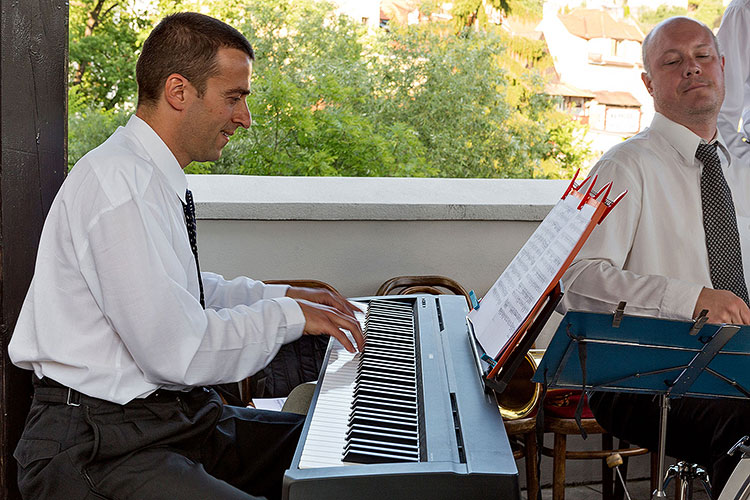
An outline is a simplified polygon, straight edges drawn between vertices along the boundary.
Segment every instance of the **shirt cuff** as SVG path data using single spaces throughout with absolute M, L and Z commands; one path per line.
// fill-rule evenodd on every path
M 291 298 L 284 296 L 271 299 L 278 304 L 284 316 L 286 324 L 285 332 L 282 343 L 286 344 L 298 339 L 302 336 L 305 324 L 305 318 L 297 301 Z
M 701 285 L 681 280 L 668 278 L 664 296 L 662 303 L 662 312 L 661 316 L 667 319 L 688 320 L 692 320 L 695 307 L 700 293 L 704 287 Z
M 277 298 L 285 296 L 290 286 L 285 284 L 264 284 L 263 291 L 262 299 L 270 299 Z

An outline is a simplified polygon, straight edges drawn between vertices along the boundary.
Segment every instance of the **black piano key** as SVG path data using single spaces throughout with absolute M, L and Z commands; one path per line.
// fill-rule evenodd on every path
M 405 387 L 414 387 L 414 377 L 402 377 L 394 376 L 388 378 L 387 382 L 391 384 L 404 386 Z M 376 381 L 383 379 L 377 375 L 372 373 L 360 372 L 355 378 L 355 383 L 357 384 L 362 383 L 369 380 Z
M 378 398 L 370 396 L 361 396 L 353 400 L 352 407 L 360 405 L 369 409 L 381 409 L 404 413 L 411 412 L 416 412 L 416 403 L 411 403 L 403 401 L 393 400 L 382 398 Z
M 391 373 L 386 380 L 390 383 L 409 386 L 414 386 L 414 375 L 408 376 L 404 376 L 400 374 Z M 365 371 L 361 371 L 355 378 L 355 383 L 360 383 L 365 380 L 382 379 L 384 375 L 377 375 L 373 373 Z
M 416 430 L 399 429 L 392 428 L 382 425 L 368 425 L 354 422 L 348 430 L 347 435 L 354 440 L 363 439 L 379 441 L 386 443 L 391 443 L 397 447 L 413 448 L 418 439 L 418 435 Z
M 406 368 L 410 368 L 414 372 L 414 365 L 410 364 L 408 359 L 406 359 L 402 356 L 397 357 L 389 354 L 378 354 L 368 353 L 367 358 L 368 361 L 383 363 L 391 363 L 398 366 L 402 366 Z
M 400 394 L 412 396 L 416 398 L 417 396 L 416 387 L 400 386 L 392 384 L 382 383 L 374 381 L 365 380 L 356 385 L 354 392 L 355 396 L 359 390 L 367 390 L 378 391 L 385 394 Z
M 416 407 L 417 400 L 416 393 L 409 394 L 379 391 L 368 388 L 358 388 L 353 392 L 356 398 L 369 396 L 375 398 L 396 401 L 408 402 L 413 403 Z
M 396 448 L 403 448 L 411 450 L 418 448 L 418 435 L 415 429 L 410 429 L 392 428 L 381 425 L 366 425 L 355 421 L 347 433 L 347 439 L 353 442 L 360 442 L 360 440 L 373 440 L 379 442 L 386 443 L 385 448 L 395 447 Z
M 359 359 L 345 446 L 345 460 L 361 463 L 410 461 L 419 461 L 419 394 L 417 390 L 416 367 L 416 343 L 414 325 L 413 306 L 409 303 L 387 300 L 372 300 L 369 306 L 365 324 L 366 346 Z
M 352 427 L 346 436 L 349 444 L 348 449 L 355 445 L 366 445 L 380 448 L 384 451 L 395 452 L 405 452 L 407 453 L 418 452 L 418 436 L 399 434 L 393 432 L 387 433 L 381 430 L 358 428 Z
M 375 446 L 352 445 L 345 451 L 343 460 L 347 462 L 361 463 L 363 464 L 380 463 L 403 462 L 419 462 L 419 452 L 408 452 L 404 450 L 384 450 Z
M 365 324 L 365 326 L 368 330 L 368 334 L 373 336 L 386 335 L 390 335 L 397 338 L 407 343 L 411 341 L 411 337 L 410 332 L 413 331 L 413 325 L 387 325 L 377 322 L 370 322 Z
M 397 423 L 412 424 L 417 421 L 417 416 L 413 413 L 408 413 L 386 410 L 376 410 L 362 406 L 356 408 L 350 413 L 349 421 L 351 422 L 356 418 L 377 418 L 390 421 Z
M 416 434 L 418 427 L 416 421 L 402 420 L 394 419 L 385 417 L 381 414 L 376 416 L 353 416 L 349 421 L 349 426 L 354 426 L 358 425 L 363 426 L 369 426 L 381 429 L 387 428 L 388 429 L 410 431 L 414 432 Z
M 397 455 L 408 456 L 418 456 L 418 446 L 416 441 L 407 444 L 393 443 L 386 441 L 377 439 L 368 439 L 366 435 L 352 439 L 345 447 L 344 453 L 355 450 L 366 450 Z
M 391 375 L 404 378 L 415 378 L 414 368 L 409 369 L 402 366 L 375 361 L 363 360 L 360 366 L 360 370 L 371 370 L 376 372 L 384 378 L 388 377 Z

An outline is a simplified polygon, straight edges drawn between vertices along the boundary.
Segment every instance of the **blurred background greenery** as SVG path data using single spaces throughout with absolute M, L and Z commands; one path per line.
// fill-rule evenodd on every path
M 151 0 L 70 0 L 69 89 L 69 167 L 107 137 L 133 113 L 137 90 L 134 76 L 135 64 L 145 37 L 163 15 L 182 10 L 199 11 L 224 20 L 244 33 L 256 49 L 252 93 L 247 100 L 255 123 L 249 130 L 239 129 L 217 162 L 189 165 L 187 172 L 266 175 L 487 177 L 504 178 L 566 178 L 592 156 L 584 139 L 585 127 L 557 109 L 558 98 L 543 93 L 552 63 L 543 41 L 512 36 L 485 19 L 482 0 L 453 1 L 453 20 L 405 25 L 390 22 L 386 28 L 373 29 L 335 11 L 335 6 L 322 0 Z M 528 18 L 541 17 L 542 0 L 483 0 L 505 13 Z M 647 11 L 640 20 L 644 29 L 675 12 L 668 9 Z M 701 4 L 707 18 L 722 10 L 720 0 L 704 0 Z M 419 10 L 427 15 L 438 6 L 438 0 L 423 0 Z

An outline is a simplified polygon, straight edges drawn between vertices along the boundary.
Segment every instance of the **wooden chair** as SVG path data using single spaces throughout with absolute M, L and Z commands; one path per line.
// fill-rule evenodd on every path
M 299 287 L 314 288 L 323 288 L 337 294 L 339 293 L 334 287 L 329 284 L 322 281 L 310 279 L 297 279 L 293 280 L 263 280 L 264 283 L 269 284 L 282 284 Z M 239 382 L 241 400 L 246 405 L 250 404 L 253 397 L 254 388 L 258 381 L 255 379 L 257 374 L 246 378 Z
M 536 417 L 529 417 L 513 420 L 504 420 L 505 429 L 511 441 L 514 459 L 526 458 L 526 476 L 528 499 L 535 499 L 539 486 L 537 475 L 537 443 L 535 429 Z M 469 295 L 465 288 L 453 279 L 436 275 L 426 276 L 398 276 L 385 281 L 378 289 L 375 295 L 403 295 L 415 293 L 440 294 L 448 293 L 465 296 L 468 307 L 472 307 Z
M 453 279 L 442 276 L 434 275 L 428 275 L 426 276 L 398 276 L 385 281 L 377 290 L 376 295 L 401 295 L 417 293 L 438 294 L 446 294 L 446 292 L 457 295 L 463 295 L 471 308 L 471 303 L 469 295 L 465 288 Z
M 337 294 L 339 293 L 334 287 L 327 283 L 322 281 L 310 279 L 296 279 L 292 280 L 262 280 L 266 284 L 283 284 L 297 287 L 314 288 L 324 288 L 332 292 Z
M 539 487 L 539 481 L 537 475 L 537 453 L 536 424 L 536 416 L 510 420 L 504 420 L 505 430 L 511 440 L 513 455 L 515 459 L 525 458 L 527 494 L 528 500 L 536 500 Z
M 632 456 L 643 455 L 650 452 L 645 448 L 630 448 L 629 443 L 619 440 L 619 448 L 614 448 L 612 435 L 607 433 L 597 422 L 594 418 L 581 418 L 582 428 L 590 435 L 600 433 L 603 447 L 599 450 L 573 451 L 567 449 L 567 435 L 579 435 L 580 431 L 574 418 L 567 418 L 544 415 L 545 432 L 553 433 L 554 444 L 552 449 L 543 446 L 542 453 L 553 458 L 553 488 L 552 496 L 553 500 L 565 500 L 565 485 L 566 461 L 583 459 L 592 460 L 602 460 L 602 485 L 603 499 L 608 500 L 616 498 L 622 498 L 622 488 L 619 481 L 615 481 L 613 470 L 606 464 L 606 459 L 616 453 L 622 457 L 624 462 L 620 469 L 624 478 L 627 473 L 627 458 Z M 651 453 L 651 491 L 655 490 L 657 486 L 658 466 L 658 458 L 656 453 Z

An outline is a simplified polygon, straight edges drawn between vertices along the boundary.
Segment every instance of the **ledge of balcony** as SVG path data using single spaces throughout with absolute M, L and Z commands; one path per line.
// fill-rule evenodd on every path
M 541 221 L 560 197 L 569 181 L 558 180 L 509 179 L 388 178 L 240 176 L 236 175 L 188 175 L 188 181 L 197 203 L 197 214 L 199 219 L 231 220 L 434 220 Z

